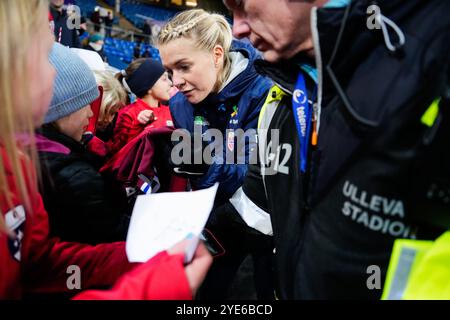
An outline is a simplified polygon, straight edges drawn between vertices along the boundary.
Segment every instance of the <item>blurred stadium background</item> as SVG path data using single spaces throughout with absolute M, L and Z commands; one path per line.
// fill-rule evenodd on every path
M 80 15 L 86 19 L 87 31 L 91 34 L 95 32 L 96 25 L 91 18 L 94 12 L 98 11 L 101 17 L 106 17 L 109 11 L 112 14 L 113 20 L 112 26 L 107 26 L 103 23 L 97 26 L 97 30 L 105 36 L 104 52 L 111 66 L 118 69 L 123 69 L 138 55 L 159 59 L 159 52 L 154 46 L 154 41 L 162 25 L 169 19 L 179 12 L 188 9 L 197 8 L 201 8 L 226 15 L 231 24 L 231 19 L 229 13 L 220 0 L 66 0 L 65 4 L 68 10 Z M 151 35 L 148 35 L 148 26 L 146 33 L 145 26 L 147 22 L 151 29 Z M 72 5 L 77 6 L 81 12 L 76 12 L 77 8 Z

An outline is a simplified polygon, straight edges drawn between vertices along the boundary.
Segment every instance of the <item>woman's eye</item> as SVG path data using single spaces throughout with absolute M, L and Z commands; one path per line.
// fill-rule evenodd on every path
M 182 71 L 188 71 L 189 70 L 189 66 L 187 65 L 181 65 L 180 68 Z

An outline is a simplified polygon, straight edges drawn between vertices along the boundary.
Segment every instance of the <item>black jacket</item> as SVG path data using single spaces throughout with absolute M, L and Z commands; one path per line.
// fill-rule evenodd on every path
M 319 80 L 318 84 L 321 107 L 318 145 L 309 149 L 307 170 L 305 174 L 299 172 L 300 146 L 292 109 L 292 92 L 300 68 L 297 63 L 305 58 L 300 56 L 275 66 L 261 61 L 257 67 L 263 75 L 268 75 L 283 88 L 284 95 L 274 108 L 266 108 L 262 123 L 267 123 L 266 129 L 279 129 L 279 146 L 270 131 L 266 140 L 259 134 L 259 144 L 262 166 L 251 166 L 242 188 L 249 199 L 270 214 L 274 237 L 278 297 L 284 299 L 379 299 L 383 291 L 367 289 L 368 267 L 373 265 L 380 266 L 382 282 L 385 276 L 394 240 L 398 238 L 434 239 L 450 224 L 446 224 L 450 218 L 450 113 L 448 101 L 449 49 L 450 3 L 445 1 L 395 0 L 377 1 L 382 13 L 396 23 L 406 35 L 405 45 L 394 55 L 387 50 L 381 31 L 367 29 L 367 8 L 373 1 L 359 0 L 353 2 L 348 8 L 334 9 L 323 8 L 312 12 L 313 21 L 317 21 L 317 27 L 313 29 Z M 422 117 L 432 102 L 441 96 L 438 116 L 430 127 L 422 122 Z M 305 75 L 310 97 L 315 83 Z M 397 36 L 391 33 L 390 37 L 394 43 Z M 338 44 L 338 33 L 342 29 L 342 35 Z
M 38 150 L 43 181 L 43 188 L 42 193 L 45 207 L 48 211 L 50 224 L 50 231 L 52 235 L 57 236 L 64 240 L 95 244 L 98 243 L 125 240 L 128 225 L 127 218 L 127 205 L 126 198 L 119 190 L 112 181 L 108 181 L 98 173 L 98 168 L 101 162 L 86 151 L 82 145 L 71 138 L 60 133 L 50 127 L 46 127 L 38 132 L 47 138 L 70 149 L 70 154 Z
M 67 24 L 68 17 L 66 12 L 64 9 L 60 14 L 60 12 L 50 7 L 50 11 L 53 17 L 54 23 L 54 33 L 56 41 L 61 43 L 62 45 L 67 46 L 71 48 L 81 48 L 81 44 L 79 38 L 76 28 L 70 29 Z

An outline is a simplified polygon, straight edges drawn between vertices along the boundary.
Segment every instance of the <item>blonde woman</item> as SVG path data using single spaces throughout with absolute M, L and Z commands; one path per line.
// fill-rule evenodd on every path
M 112 290 L 105 291 L 88 291 L 80 294 L 78 298 L 109 299 L 188 299 L 194 294 L 209 266 L 211 258 L 200 245 L 191 265 L 183 266 L 183 245 L 169 252 L 163 252 L 142 265 L 135 267 L 127 261 L 123 243 L 112 243 L 93 247 L 76 243 L 62 242 L 55 238 L 49 238 L 48 219 L 37 189 L 37 182 L 33 164 L 14 140 L 18 134 L 23 137 L 32 137 L 33 130 L 41 124 L 50 103 L 55 72 L 49 63 L 48 56 L 53 43 L 47 20 L 48 0 L 1 0 L 0 5 L 0 77 L 0 263 L 0 299 L 19 299 L 26 290 L 37 292 L 58 292 L 67 291 L 67 269 L 72 265 L 77 265 L 82 271 L 81 288 L 115 284 Z M 36 152 L 31 143 L 31 159 L 36 159 Z M 10 35 L 19 32 L 22 37 L 13 37 Z M 131 273 L 120 276 L 132 268 Z
M 159 35 L 158 44 L 163 64 L 171 77 L 173 84 L 180 92 L 173 97 L 169 103 L 175 127 L 186 129 L 194 133 L 194 124 L 199 125 L 202 132 L 212 128 L 220 130 L 224 136 L 224 151 L 234 152 L 235 141 L 232 133 L 227 135 L 225 131 L 240 129 L 247 130 L 256 128 L 259 112 L 271 84 L 269 80 L 257 74 L 252 63 L 259 55 L 250 45 L 237 41 L 233 41 L 230 26 L 223 16 L 199 9 L 182 12 L 165 25 Z M 195 187 L 201 189 L 212 185 L 216 182 L 220 182 L 219 193 L 222 197 L 221 201 L 225 202 L 241 185 L 247 169 L 247 164 L 219 164 L 225 159 L 224 155 L 216 155 L 217 159 L 211 166 L 183 164 L 176 172 L 185 172 Z M 245 144 L 245 157 L 248 161 L 248 154 L 254 141 Z
M 249 131 L 256 128 L 259 113 L 271 85 L 270 81 L 256 73 L 253 63 L 259 56 L 255 49 L 249 44 L 233 40 L 230 26 L 223 16 L 198 9 L 181 12 L 165 25 L 159 35 L 158 44 L 163 65 L 171 76 L 173 84 L 179 91 L 169 102 L 170 109 L 175 127 L 185 129 L 192 133 L 201 131 L 204 147 L 209 144 L 208 129 L 218 129 L 222 134 L 223 153 L 217 152 L 214 156 L 212 164 L 204 163 L 182 163 L 174 166 L 174 172 L 189 178 L 192 186 L 197 189 L 207 188 L 217 182 L 220 183 L 215 206 L 226 205 L 231 197 L 242 184 L 247 171 L 250 153 L 255 143 L 255 131 Z M 217 259 L 209 275 L 200 298 L 226 298 L 235 273 L 245 255 L 240 249 L 231 244 L 236 236 L 235 232 L 226 229 L 221 221 L 232 218 L 239 220 L 239 216 L 227 210 L 213 212 L 208 225 L 225 247 L 227 254 L 223 257 Z M 204 148 L 196 148 L 195 141 L 191 159 L 196 159 L 204 153 Z M 238 138 L 237 129 L 245 130 L 247 138 Z M 257 282 L 270 281 L 270 276 L 262 276 Z M 217 212 L 225 213 L 226 219 L 219 219 Z M 229 164 L 229 154 L 238 156 Z M 259 292 L 259 297 L 266 298 L 266 294 Z

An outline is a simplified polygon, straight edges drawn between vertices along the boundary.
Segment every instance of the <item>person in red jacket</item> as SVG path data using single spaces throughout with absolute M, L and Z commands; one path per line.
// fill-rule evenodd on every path
M 134 265 L 128 262 L 125 253 L 125 244 L 120 242 L 91 246 L 78 243 L 62 242 L 57 238 L 49 238 L 48 218 L 37 187 L 37 180 L 33 162 L 14 139 L 18 136 L 33 140 L 33 129 L 41 124 L 51 99 L 55 73 L 48 60 L 53 41 L 48 25 L 46 11 L 48 2 L 44 0 L 1 0 L 0 5 L 0 20 L 2 51 L 0 55 L 0 83 L 4 84 L 0 90 L 0 299 L 19 299 L 25 292 L 42 293 L 65 292 L 69 290 L 68 281 L 70 267 L 78 267 L 81 272 L 81 289 L 114 285 L 110 290 L 90 290 L 77 294 L 76 299 L 191 299 L 202 281 L 212 261 L 204 245 L 200 244 L 191 263 L 184 266 L 182 253 L 186 244 L 182 243 L 168 252 L 162 252 L 144 264 Z M 28 148 L 32 159 L 36 159 L 36 148 L 32 144 Z M 21 39 L 9 35 L 20 31 Z
M 118 151 L 127 143 L 137 136 L 147 127 L 155 128 L 162 127 L 173 127 L 172 118 L 170 112 L 169 107 L 162 104 L 170 99 L 170 91 L 172 84 L 162 64 L 158 61 L 146 58 L 136 60 L 129 65 L 126 70 L 122 70 L 117 77 L 127 91 L 136 95 L 137 100 L 119 111 L 118 117 L 114 131 L 112 143 L 109 147 L 110 153 L 114 153 Z

